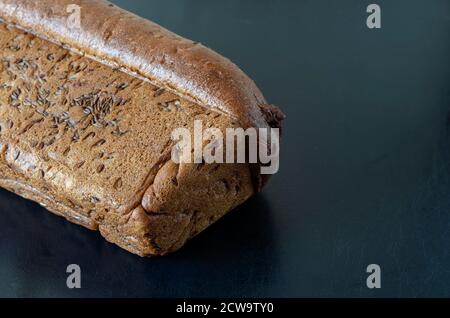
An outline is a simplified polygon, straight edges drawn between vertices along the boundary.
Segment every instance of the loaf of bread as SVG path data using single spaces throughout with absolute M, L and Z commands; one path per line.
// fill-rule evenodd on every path
M 205 125 L 223 130 L 230 127 L 253 127 L 260 128 L 279 127 L 283 116 L 277 108 L 268 104 L 254 83 L 233 63 L 198 43 L 182 38 L 149 21 L 121 9 L 104 0 L 0 0 L 0 186 L 26 198 L 33 200 L 70 221 L 100 232 L 108 240 L 133 253 L 143 256 L 162 255 L 180 248 L 185 242 L 261 189 L 265 181 L 255 163 L 215 164 L 176 163 L 171 160 L 171 132 L 179 126 L 193 130 L 194 120 L 201 120 Z M 79 25 L 69 18 L 79 8 Z

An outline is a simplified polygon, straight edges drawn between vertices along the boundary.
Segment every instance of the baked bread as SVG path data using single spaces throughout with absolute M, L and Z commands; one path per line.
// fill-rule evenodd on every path
M 265 181 L 254 164 L 178 164 L 171 160 L 171 131 L 179 126 L 193 130 L 194 120 L 202 120 L 203 124 L 223 130 L 229 127 L 279 127 L 283 116 L 277 108 L 268 104 L 254 83 L 233 63 L 198 43 L 182 38 L 149 21 L 132 14 L 102 0 L 0 0 L 0 186 L 39 203 L 51 211 L 71 221 L 100 232 L 106 239 L 133 253 L 143 256 L 160 255 L 176 250 L 188 240 L 259 190 Z M 79 5 L 81 22 L 78 28 L 68 24 L 69 7 Z

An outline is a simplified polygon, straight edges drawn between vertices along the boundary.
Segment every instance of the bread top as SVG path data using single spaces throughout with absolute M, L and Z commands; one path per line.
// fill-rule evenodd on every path
M 244 127 L 260 127 L 279 126 L 283 115 L 276 107 L 269 105 L 253 81 L 229 60 L 198 43 L 183 38 L 150 21 L 137 16 L 103 0 L 0 0 L 0 19 L 25 29 L 32 33 L 109 65 L 145 79 L 157 85 L 170 89 L 179 96 L 192 100 L 202 106 L 215 108 L 233 117 Z M 81 9 L 80 28 L 69 25 L 70 5 L 78 5 Z

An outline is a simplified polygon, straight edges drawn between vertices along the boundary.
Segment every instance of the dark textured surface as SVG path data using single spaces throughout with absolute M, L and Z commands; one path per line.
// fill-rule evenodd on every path
M 282 107 L 288 117 L 285 125 L 281 169 L 263 192 L 198 236 L 177 253 L 165 258 L 141 259 L 103 241 L 98 234 L 68 223 L 32 203 L 5 191 L 0 191 L 0 296 L 212 296 L 450 296 L 450 129 L 448 115 L 450 108 L 450 3 L 446 1 L 378 1 L 382 8 L 382 30 L 368 30 L 365 25 L 365 1 L 119 1 L 115 2 L 184 36 L 204 43 L 236 62 L 255 80 L 269 101 Z M 382 271 L 382 289 L 367 290 L 365 267 L 371 263 L 380 264 Z M 78 263 L 82 270 L 82 290 L 66 289 L 66 265 Z

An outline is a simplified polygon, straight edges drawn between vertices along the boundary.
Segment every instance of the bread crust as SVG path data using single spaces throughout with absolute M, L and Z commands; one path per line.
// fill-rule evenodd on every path
M 152 22 L 125 11 L 103 0 L 0 0 L 0 20 L 10 25 L 5 33 L 18 38 L 29 37 L 26 49 L 9 48 L 8 56 L 4 53 L 0 75 L 14 77 L 7 92 L 0 92 L 0 105 L 3 97 L 10 105 L 0 106 L 0 186 L 41 204 L 51 211 L 71 221 L 101 232 L 106 239 L 136 254 L 143 256 L 162 255 L 175 250 L 230 210 L 243 202 L 260 189 L 262 179 L 254 166 L 247 164 L 203 165 L 173 163 L 170 159 L 170 134 L 162 128 L 149 132 L 136 122 L 135 114 L 144 114 L 150 120 L 145 124 L 154 125 L 163 122 L 165 126 L 186 125 L 197 116 L 220 129 L 228 127 L 279 127 L 284 116 L 276 107 L 268 105 L 256 85 L 235 65 L 225 58 L 197 43 L 182 38 Z M 126 116 L 120 119 L 131 132 L 124 139 L 117 138 L 123 133 L 116 126 L 109 136 L 108 124 L 100 129 L 88 125 L 82 128 L 81 143 L 73 139 L 84 119 L 76 117 L 63 119 L 67 125 L 57 138 L 49 138 L 49 118 L 35 108 L 26 107 L 27 96 L 17 108 L 10 99 L 22 85 L 34 87 L 29 91 L 48 91 L 50 101 L 43 111 L 65 113 L 88 92 L 98 100 L 119 101 L 118 107 L 127 102 Z M 28 54 L 37 57 L 38 51 L 30 46 L 33 36 L 41 43 L 40 54 L 60 56 L 57 61 L 36 62 L 34 66 L 51 75 L 41 86 L 39 78 L 28 73 L 16 74 L 10 70 L 11 56 L 16 64 Z M 81 29 L 68 28 L 66 7 L 72 4 L 81 6 Z M 178 96 L 181 100 L 169 119 L 160 110 L 141 108 L 145 99 L 155 107 L 161 104 L 167 105 Z M 123 81 L 133 83 L 134 87 L 103 90 L 101 77 L 114 76 Z M 105 165 L 97 162 L 99 154 L 112 157 L 110 161 L 111 171 L 103 172 Z M 89 64 L 75 75 L 82 78 L 71 83 L 69 73 L 81 64 Z M 64 99 L 60 98 L 58 76 L 66 73 Z M 156 94 L 146 99 L 148 91 L 168 90 L 164 100 Z M 113 158 L 125 145 L 131 149 L 119 158 Z M 119 116 L 120 110 L 111 110 L 104 116 Z M 82 79 L 90 76 L 98 80 L 90 82 Z M 93 144 L 89 138 L 96 135 L 97 141 Z M 70 57 L 69 51 L 75 52 L 79 57 Z M 148 143 L 142 143 L 143 138 L 153 139 Z M 8 44 L 0 39 L 0 48 Z M 43 140 L 39 144 L 35 140 L 36 135 Z M 66 131 L 74 134 L 67 140 Z M 56 126 L 62 123 L 58 117 Z M 13 127 L 8 123 L 20 123 Z
M 150 21 L 135 15 L 103 0 L 0 0 L 0 18 L 9 23 L 15 24 L 39 36 L 66 46 L 110 65 L 122 68 L 126 71 L 138 74 L 160 86 L 171 87 L 179 95 L 191 98 L 202 106 L 215 107 L 238 119 L 243 127 L 269 127 L 259 106 L 267 103 L 261 92 L 250 78 L 228 59 L 198 43 L 183 38 Z M 72 4 L 81 6 L 81 21 L 80 28 L 70 28 L 67 23 L 69 13 L 65 10 Z

